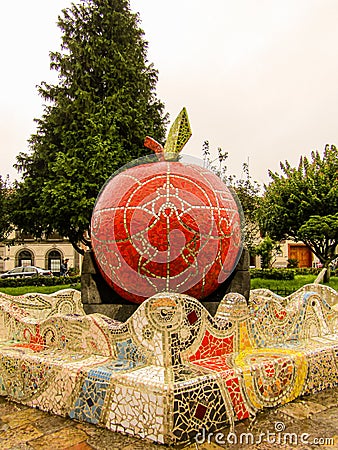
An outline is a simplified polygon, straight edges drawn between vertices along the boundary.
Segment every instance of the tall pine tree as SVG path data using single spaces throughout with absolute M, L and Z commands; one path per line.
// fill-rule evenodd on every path
M 72 4 L 70 8 L 63 10 L 57 24 L 62 32 L 61 52 L 51 52 L 51 69 L 58 71 L 59 83 L 54 85 L 42 82 L 38 89 L 45 102 L 43 115 L 37 121 L 37 130 L 29 140 L 30 152 L 18 155 L 17 169 L 22 173 L 23 180 L 17 187 L 13 208 L 13 221 L 21 230 L 40 236 L 54 230 L 67 237 L 78 251 L 83 252 L 78 243 L 90 246 L 90 218 L 97 194 L 104 183 L 114 171 L 129 161 L 144 155 L 148 152 L 143 146 L 144 136 L 149 135 L 161 142 L 164 138 L 167 118 L 164 114 L 164 106 L 157 98 L 155 91 L 157 80 L 157 72 L 147 59 L 147 43 L 139 26 L 139 16 L 131 12 L 128 0 L 81 0 L 80 4 Z

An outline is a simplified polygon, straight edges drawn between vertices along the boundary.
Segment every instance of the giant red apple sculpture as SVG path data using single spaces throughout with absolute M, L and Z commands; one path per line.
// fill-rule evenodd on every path
M 136 303 L 140 303 L 147 298 L 161 291 L 185 293 L 199 299 L 208 296 L 230 275 L 236 265 L 242 249 L 241 216 L 238 205 L 227 186 L 211 171 L 198 165 L 180 162 L 179 152 L 191 135 L 189 122 L 184 108 L 171 128 L 167 142 L 164 148 L 151 138 L 146 138 L 145 145 L 155 150 L 157 157 L 151 160 L 120 171 L 111 177 L 99 195 L 93 213 L 91 226 L 93 251 L 100 270 L 105 279 L 122 297 Z

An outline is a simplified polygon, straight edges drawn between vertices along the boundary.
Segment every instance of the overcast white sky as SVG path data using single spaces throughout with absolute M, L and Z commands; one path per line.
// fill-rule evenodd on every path
M 158 96 L 165 104 L 172 122 L 183 106 L 187 107 L 193 134 L 184 152 L 200 157 L 203 140 L 208 140 L 216 155 L 217 146 L 229 152 L 228 171 L 240 177 L 242 164 L 249 160 L 251 175 L 259 182 L 268 182 L 268 169 L 279 170 L 279 161 L 288 160 L 293 166 L 298 163 L 300 155 L 309 155 L 313 149 L 322 151 L 326 143 L 338 143 L 338 0 L 208 0 L 131 0 L 131 9 L 140 13 L 142 27 L 149 45 L 148 57 L 159 71 Z M 18 153 L 27 150 L 27 140 L 35 129 L 34 118 L 41 116 L 43 100 L 38 96 L 35 86 L 43 81 L 56 80 L 49 68 L 49 51 L 59 50 L 60 32 L 56 25 L 57 17 L 61 10 L 71 4 L 71 0 L 17 0 L 13 2 L 2 0 L 0 36 L 1 56 L 0 87 L 1 91 L 0 116 L 1 176 L 9 173 L 12 179 L 17 176 L 12 166 Z

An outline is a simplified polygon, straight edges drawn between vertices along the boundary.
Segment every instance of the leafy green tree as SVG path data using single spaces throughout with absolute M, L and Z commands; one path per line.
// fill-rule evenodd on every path
M 156 97 L 157 70 L 147 60 L 147 43 L 139 26 L 139 16 L 130 12 L 129 0 L 83 0 L 64 10 L 58 20 L 58 25 L 62 32 L 62 45 L 60 51 L 50 53 L 51 69 L 58 72 L 58 84 L 41 83 L 37 90 L 45 102 L 43 115 L 37 121 L 37 131 L 29 140 L 30 152 L 20 154 L 17 159 L 17 168 L 22 174 L 23 181 L 17 185 L 14 203 L 13 221 L 23 231 L 39 236 L 44 233 L 49 234 L 53 229 L 68 238 L 79 252 L 84 253 L 80 243 L 90 247 L 90 219 L 95 200 L 101 188 L 111 174 L 126 163 L 150 152 L 143 147 L 144 136 L 149 135 L 162 143 L 168 118 L 163 114 L 164 106 Z
M 269 234 L 274 240 L 290 239 L 304 242 L 319 259 L 325 268 L 329 268 L 331 261 L 337 257 L 338 236 L 337 232 L 338 224 L 338 152 L 336 147 L 326 145 L 322 158 L 319 152 L 311 152 L 311 159 L 301 157 L 298 167 L 292 168 L 288 162 L 281 163 L 282 174 L 269 172 L 272 182 L 265 189 L 259 212 L 260 225 L 263 232 Z
M 311 216 L 309 220 L 299 228 L 299 236 L 302 241 L 312 248 L 314 253 L 319 257 L 322 256 L 321 260 L 326 268 L 329 270 L 330 266 L 330 262 L 334 260 L 338 255 L 337 251 L 338 239 L 338 214 L 323 216 Z
M 267 269 L 272 268 L 277 256 L 280 251 L 280 245 L 268 236 L 264 236 L 266 237 L 256 246 L 252 249 L 252 253 L 261 256 L 261 265 L 262 269 Z

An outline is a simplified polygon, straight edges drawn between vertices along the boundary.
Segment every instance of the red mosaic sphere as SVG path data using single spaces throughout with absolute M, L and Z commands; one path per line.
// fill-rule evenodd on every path
M 112 177 L 103 188 L 94 207 L 91 226 L 93 251 L 102 275 L 120 296 L 135 303 L 140 303 L 156 293 L 165 291 L 184 293 L 199 299 L 207 297 L 230 275 L 236 265 L 242 249 L 241 216 L 238 206 L 228 187 L 214 174 L 207 169 L 194 164 L 190 164 L 174 161 L 160 161 L 155 163 L 143 164 L 129 168 Z

